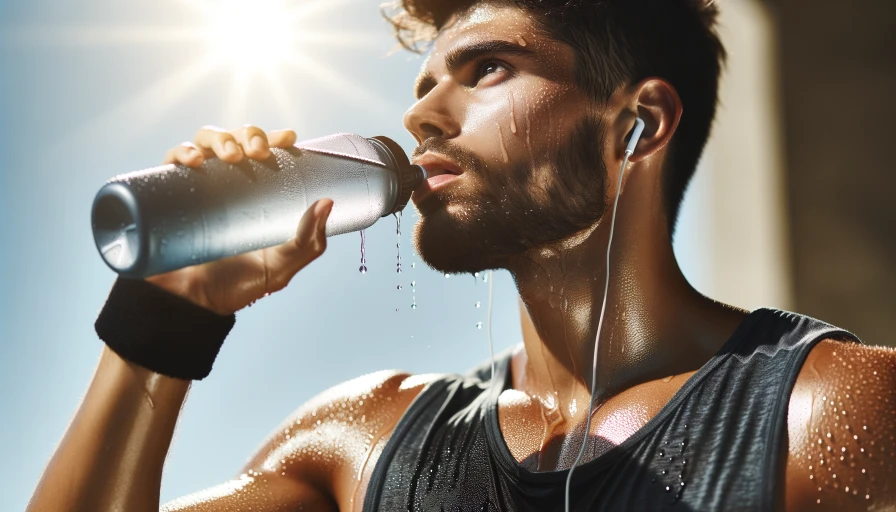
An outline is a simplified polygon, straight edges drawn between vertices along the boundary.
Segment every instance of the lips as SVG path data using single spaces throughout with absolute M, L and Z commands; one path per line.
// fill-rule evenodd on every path
M 434 191 L 443 187 L 448 183 L 457 179 L 463 172 L 459 165 L 452 160 L 444 156 L 430 152 L 428 152 L 413 160 L 414 164 L 422 166 L 426 169 L 428 178 L 412 193 L 412 201 L 417 204 Z

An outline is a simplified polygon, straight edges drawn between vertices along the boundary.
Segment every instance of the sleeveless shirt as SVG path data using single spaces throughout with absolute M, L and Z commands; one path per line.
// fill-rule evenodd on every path
M 789 398 L 797 376 L 810 350 L 822 339 L 833 338 L 860 342 L 853 334 L 809 317 L 773 309 L 758 309 L 747 316 L 715 356 L 696 372 L 655 416 L 628 439 L 575 469 L 571 489 L 571 511 L 713 510 L 772 511 L 782 498 Z M 447 512 L 532 511 L 563 511 L 567 471 L 532 472 L 522 467 L 512 455 L 502 437 L 497 414 L 499 394 L 510 387 L 510 351 L 497 360 L 494 379 L 486 368 L 463 375 L 449 375 L 431 383 L 416 397 L 396 426 L 373 471 L 364 502 L 363 511 L 443 511 Z

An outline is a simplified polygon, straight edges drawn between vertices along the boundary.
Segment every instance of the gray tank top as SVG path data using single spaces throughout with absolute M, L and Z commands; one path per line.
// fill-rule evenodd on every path
M 791 391 L 805 358 L 818 341 L 829 338 L 859 342 L 853 334 L 808 317 L 772 309 L 759 309 L 749 314 L 718 353 L 694 374 L 654 418 L 623 442 L 575 470 L 571 494 L 573 511 L 709 510 L 770 511 L 781 503 L 786 452 L 786 419 Z M 452 375 L 433 382 L 419 394 L 398 423 L 374 469 L 363 506 L 364 512 L 385 511 L 563 511 L 566 471 L 532 472 L 520 466 L 505 444 L 499 426 L 497 412 L 498 396 L 510 386 L 510 352 L 498 359 L 494 379 L 489 379 L 489 371 L 481 368 L 465 376 Z

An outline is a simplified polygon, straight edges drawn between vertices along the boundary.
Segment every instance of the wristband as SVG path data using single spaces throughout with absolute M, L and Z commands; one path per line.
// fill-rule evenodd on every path
M 219 315 L 142 279 L 127 279 L 119 277 L 113 286 L 108 298 L 95 323 L 95 328 L 98 335 L 113 351 L 123 358 L 159 374 L 185 380 L 201 380 L 209 374 L 222 344 L 235 322 L 235 315 Z

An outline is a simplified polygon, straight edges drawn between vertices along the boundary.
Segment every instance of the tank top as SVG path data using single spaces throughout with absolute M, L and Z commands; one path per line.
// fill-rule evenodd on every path
M 575 469 L 571 489 L 571 509 L 577 511 L 707 510 L 772 511 L 783 495 L 783 473 L 786 460 L 786 421 L 790 395 L 805 358 L 818 341 L 828 338 L 860 342 L 853 334 L 809 317 L 773 309 L 759 309 L 749 314 L 717 353 L 697 371 L 656 415 L 628 439 Z M 366 494 L 363 511 L 435 511 L 456 512 L 523 511 L 563 511 L 567 471 L 532 472 L 520 466 L 505 444 L 498 422 L 498 396 L 510 386 L 510 351 L 497 359 L 494 379 L 484 366 L 466 375 L 450 375 L 430 383 L 415 399 L 403 415 L 376 464 Z

